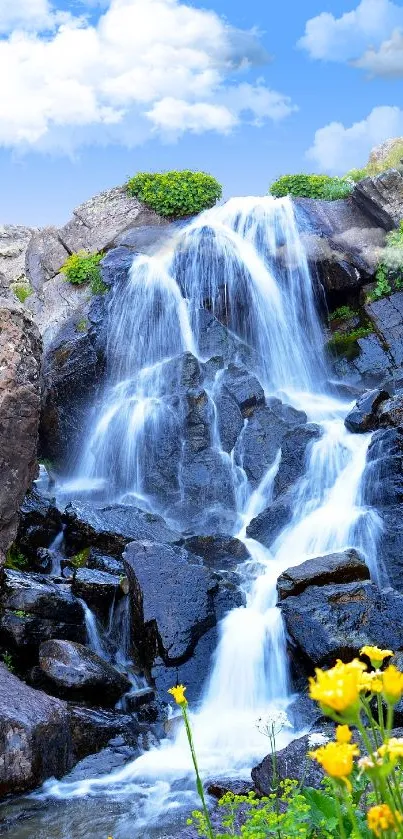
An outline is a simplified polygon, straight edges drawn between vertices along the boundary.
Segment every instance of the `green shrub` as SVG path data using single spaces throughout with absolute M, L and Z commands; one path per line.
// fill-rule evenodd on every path
M 357 316 L 357 312 L 347 305 L 344 305 L 339 307 L 331 313 L 329 315 L 329 321 L 346 320 Z
M 326 175 L 306 174 L 295 174 L 293 175 L 286 175 L 281 177 L 271 185 L 270 190 L 271 195 L 278 197 L 283 197 L 287 195 L 327 200 L 334 200 L 347 197 L 351 193 L 353 188 L 352 184 L 342 178 L 332 177 Z
M 367 167 L 362 168 L 358 168 L 350 170 L 345 176 L 345 179 L 356 183 L 362 180 L 367 177 L 368 177 L 369 173 Z
M 2 659 L 4 664 L 12 674 L 13 672 L 14 674 L 15 670 L 14 660 L 11 653 L 7 651 L 5 651 L 2 655 Z
M 70 562 L 73 567 L 77 569 L 86 566 L 90 551 L 90 547 L 83 549 L 76 554 L 70 558 Z
M 14 544 L 7 550 L 6 556 L 5 567 L 13 570 L 17 570 L 22 571 L 27 569 L 29 564 L 28 560 Z
M 372 301 L 388 295 L 403 288 L 403 219 L 397 229 L 389 232 L 386 237 L 385 248 L 382 260 L 378 263 L 376 274 L 376 285 L 372 292 L 368 295 L 367 300 Z
M 85 249 L 71 255 L 63 266 L 61 271 L 70 283 L 80 285 L 89 283 L 93 294 L 99 294 L 105 291 L 106 287 L 102 281 L 100 267 L 100 263 L 103 257 L 103 253 L 88 253 Z
M 214 206 L 222 195 L 222 187 L 214 177 L 206 173 L 184 170 L 182 171 L 171 171 L 164 173 L 139 173 L 128 181 L 127 188 L 130 195 L 137 198 L 160 215 L 169 218 L 179 218 L 197 214 Z
M 24 304 L 28 298 L 33 292 L 32 288 L 28 282 L 20 282 L 13 285 L 13 290 L 16 296 L 20 303 Z
M 88 328 L 88 322 L 86 319 L 82 318 L 77 322 L 76 327 L 75 326 L 77 332 L 82 333 L 83 333 L 87 332 Z
M 337 355 L 342 356 L 350 360 L 358 356 L 359 352 L 358 339 L 366 337 L 373 333 L 373 328 L 369 326 L 363 326 L 355 329 L 348 333 L 334 332 L 331 338 L 327 343 L 327 348 L 332 351 Z

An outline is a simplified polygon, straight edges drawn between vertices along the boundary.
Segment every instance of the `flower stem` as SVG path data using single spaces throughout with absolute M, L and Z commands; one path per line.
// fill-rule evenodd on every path
M 206 822 L 207 836 L 208 834 L 209 839 L 215 839 L 210 817 L 205 798 L 204 789 L 200 776 L 196 754 L 194 746 L 192 733 L 187 710 L 186 704 L 181 704 L 181 709 L 185 724 L 186 732 L 196 776 L 196 785 L 198 793 L 202 803 L 203 811 Z

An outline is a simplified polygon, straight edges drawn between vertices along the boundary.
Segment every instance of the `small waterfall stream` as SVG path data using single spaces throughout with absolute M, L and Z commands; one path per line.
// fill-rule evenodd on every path
M 173 426 L 181 439 L 181 419 L 168 399 L 177 354 L 188 351 L 204 362 L 201 316 L 209 300 L 209 310 L 254 352 L 257 374 L 268 396 L 275 396 L 308 415 L 308 421 L 318 424 L 321 434 L 308 449 L 305 475 L 293 489 L 293 517 L 269 550 L 246 535 L 248 523 L 270 503 L 273 486 L 281 460 L 281 450 L 255 490 L 249 486 L 240 454 L 223 452 L 214 411 L 216 387 L 220 373 L 207 393 L 212 409 L 212 445 L 228 466 L 237 500 L 238 525 L 235 534 L 245 543 L 251 558 L 239 568 L 247 604 L 230 612 L 221 623 L 219 641 L 199 708 L 193 712 L 194 738 L 204 776 L 249 774 L 251 766 L 268 751 L 268 743 L 256 727 L 258 718 L 287 707 L 290 697 L 285 634 L 280 611 L 277 607 L 276 581 L 281 572 L 310 558 L 353 546 L 365 553 L 374 579 L 378 579 L 375 548 L 381 527 L 376 512 L 362 505 L 362 481 L 370 435 L 351 435 L 343 424 L 350 405 L 332 395 L 326 385 L 327 375 L 314 290 L 291 202 L 287 199 L 232 199 L 223 207 L 207 211 L 179 232 L 172 250 L 153 257 L 136 257 L 122 299 L 122 288 L 115 286 L 110 307 L 108 358 L 110 375 L 100 414 L 91 423 L 79 471 L 63 490 L 81 492 L 101 489 L 105 498 L 155 508 L 147 480 L 154 445 Z M 168 739 L 112 775 L 75 782 L 47 782 L 42 796 L 68 799 L 88 795 L 126 796 L 137 800 L 130 836 L 135 837 L 160 836 L 150 828 L 184 803 L 189 811 L 194 801 L 190 759 L 185 734 L 180 728 L 173 741 Z M 277 743 L 284 746 L 296 733 L 285 729 Z M 129 836 L 117 824 L 113 830 L 114 839 Z

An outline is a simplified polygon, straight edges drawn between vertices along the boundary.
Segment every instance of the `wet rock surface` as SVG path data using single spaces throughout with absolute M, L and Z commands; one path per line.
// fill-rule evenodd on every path
M 336 553 L 310 559 L 297 566 L 289 568 L 280 575 L 277 582 L 279 600 L 284 600 L 290 596 L 297 596 L 310 586 L 319 586 L 334 583 L 346 583 L 370 579 L 370 573 L 364 558 L 354 548 L 340 553 Z
M 19 547 L 24 554 L 31 559 L 35 559 L 40 548 L 48 548 L 62 529 L 62 515 L 51 499 L 43 494 L 34 486 L 27 494 L 20 508 L 20 513 L 17 539 Z
M 314 733 L 296 739 L 283 749 L 276 753 L 276 766 L 279 780 L 291 779 L 297 781 L 307 787 L 320 788 L 323 777 L 323 771 L 320 765 L 307 756 L 307 752 L 313 747 L 314 739 Z M 272 756 L 268 755 L 260 764 L 252 769 L 252 779 L 258 794 L 266 796 L 271 795 L 273 780 L 273 765 Z M 331 739 L 333 731 L 332 724 L 327 723 L 319 733 Z
M 39 650 L 39 669 L 49 690 L 63 697 L 86 700 L 97 706 L 113 706 L 122 695 L 130 689 L 130 682 L 126 677 L 84 645 L 62 640 L 53 640 L 42 643 Z
M 269 549 L 286 525 L 290 523 L 294 510 L 293 498 L 292 493 L 288 492 L 278 497 L 269 507 L 265 509 L 251 521 L 247 528 L 247 536 L 260 542 Z
M 0 662 L 0 796 L 30 790 L 37 786 L 50 776 L 60 777 L 68 771 L 73 762 L 72 745 L 68 710 L 66 704 L 41 692 L 34 690 L 23 683 Z
M 176 544 L 181 542 L 182 538 L 180 534 L 169 528 L 160 516 L 132 507 L 121 505 L 111 505 L 97 508 L 85 503 L 72 503 L 65 509 L 64 520 L 66 525 L 65 538 L 69 550 L 73 553 L 91 546 L 110 555 L 119 558 L 128 542 L 138 539 L 144 539 L 152 541 L 160 541 L 167 544 Z
M 78 598 L 84 600 L 91 610 L 105 619 L 109 616 L 110 609 L 113 603 L 122 593 L 120 586 L 120 577 L 107 572 L 88 568 L 80 568 L 75 571 L 72 583 L 72 593 Z
M 398 650 L 403 649 L 403 630 L 400 617 L 403 606 L 403 596 L 392 590 L 380 591 L 377 586 L 369 582 L 354 582 L 344 585 L 311 586 L 296 597 L 288 597 L 282 602 L 281 606 L 287 630 L 298 651 L 314 666 L 333 665 L 336 659 L 349 660 L 358 654 L 360 648 L 367 644 Z

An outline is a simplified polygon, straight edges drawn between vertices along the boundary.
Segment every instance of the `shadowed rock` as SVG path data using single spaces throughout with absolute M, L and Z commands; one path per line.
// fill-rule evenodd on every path
M 280 575 L 277 582 L 277 589 L 280 601 L 290 596 L 295 596 L 301 593 L 310 586 L 324 586 L 334 583 L 346 583 L 370 579 L 370 573 L 363 557 L 354 548 L 345 551 L 324 556 L 310 559 L 297 566 L 289 568 Z

